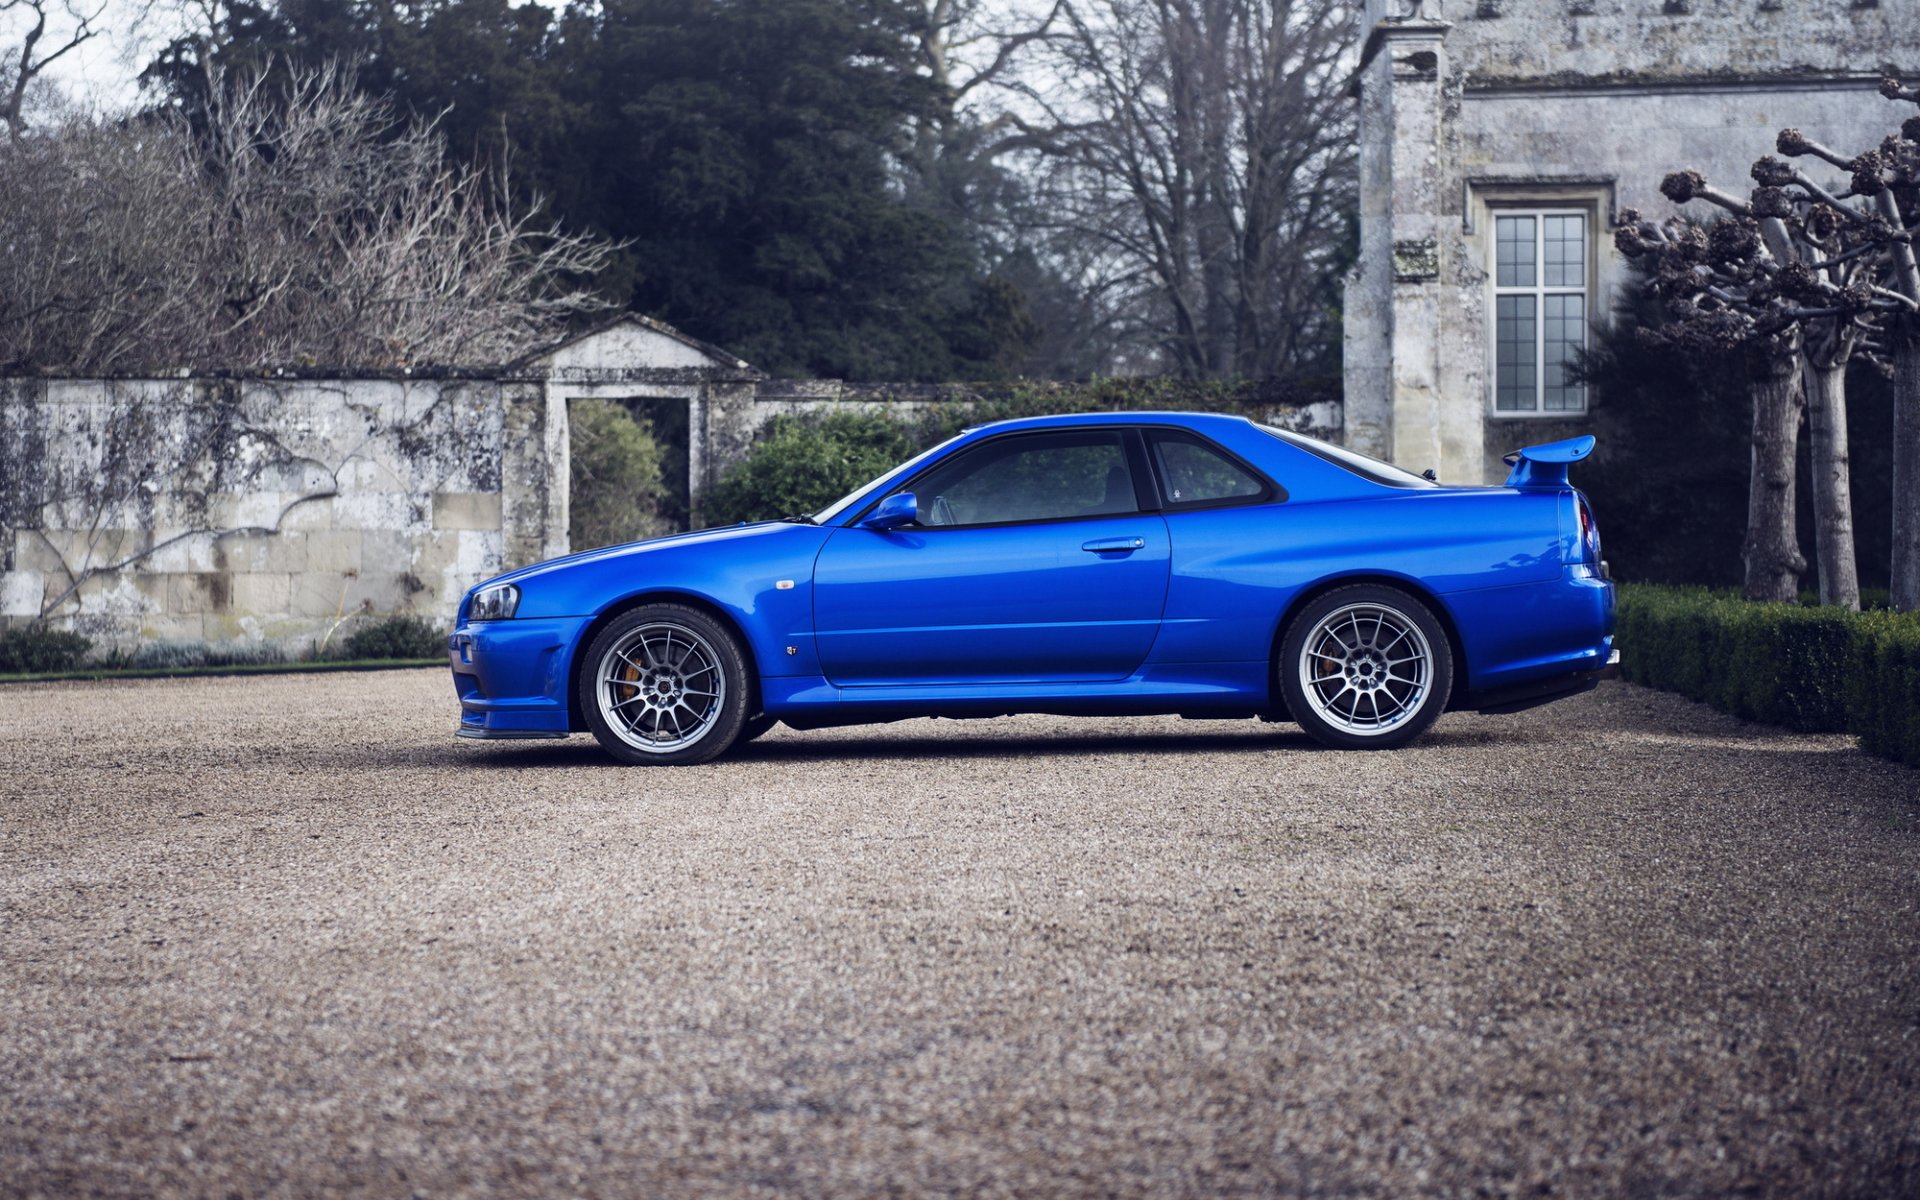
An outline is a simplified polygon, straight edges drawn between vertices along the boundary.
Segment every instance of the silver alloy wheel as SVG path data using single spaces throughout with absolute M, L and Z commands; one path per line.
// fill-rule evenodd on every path
M 1432 652 L 1428 640 L 1411 616 L 1380 603 L 1355 603 L 1331 611 L 1314 626 L 1302 645 L 1297 667 L 1302 691 L 1317 715 L 1335 728 L 1361 737 L 1378 736 L 1393 730 L 1418 712 L 1431 691 L 1433 674 Z
M 645 753 L 664 754 L 690 746 L 705 737 L 720 718 L 726 698 L 726 682 L 717 651 L 707 639 L 682 624 L 657 622 L 635 627 L 605 652 L 596 669 L 595 700 L 607 727 L 626 744 Z

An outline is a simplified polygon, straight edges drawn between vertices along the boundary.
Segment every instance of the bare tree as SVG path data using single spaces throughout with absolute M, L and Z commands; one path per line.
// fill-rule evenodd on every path
M 5 124 L 10 140 L 18 143 L 28 126 L 25 115 L 30 90 L 55 63 L 104 32 L 102 18 L 112 0 L 0 0 L 0 26 L 18 29 L 19 43 L 0 54 L 0 124 Z
M 1677 203 L 1703 200 L 1731 214 L 1709 230 L 1682 219 L 1655 226 L 1626 211 L 1616 240 L 1623 253 L 1652 260 L 1655 286 L 1679 321 L 1663 336 L 1748 347 L 1765 361 L 1754 386 L 1754 481 L 1749 510 L 1747 593 L 1753 599 L 1791 600 L 1798 573 L 1792 534 L 1793 449 L 1799 430 L 1798 406 L 1785 396 L 1804 377 L 1812 411 L 1814 497 L 1822 600 L 1858 608 L 1846 435 L 1845 371 L 1853 355 L 1862 354 L 1892 371 L 1895 380 L 1894 603 L 1898 609 L 1920 608 L 1920 498 L 1910 494 L 1920 479 L 1920 271 L 1915 271 L 1913 242 L 1920 231 L 1920 118 L 1913 118 L 1877 148 L 1851 156 L 1839 155 L 1791 128 L 1780 132 L 1776 149 L 1788 157 L 1813 157 L 1849 173 L 1846 186 L 1829 188 L 1790 162 L 1764 156 L 1751 169 L 1757 186 L 1745 199 L 1714 188 L 1695 171 L 1676 172 L 1663 181 L 1662 191 Z M 1920 95 L 1889 79 L 1881 90 L 1890 98 L 1920 101 Z
M 113 125 L 85 118 L 26 138 L 0 159 L 0 367 L 92 372 L 178 367 L 377 366 L 506 361 L 553 337 L 572 317 L 610 307 L 583 287 L 614 249 L 602 241 L 566 234 L 506 205 L 506 179 L 448 166 L 432 126 L 398 122 L 386 102 L 365 96 L 337 69 L 254 74 L 217 81 L 200 125 L 172 111 Z
M 1352 195 L 1352 111 L 1345 90 L 1356 10 L 1349 0 L 1081 0 L 1061 8 L 1064 33 L 1047 41 L 1047 68 L 1024 86 L 1024 101 L 1034 114 L 1016 122 L 1020 144 L 1043 156 L 1042 204 L 1058 233 L 1100 248 L 1098 278 L 1174 372 L 1189 377 L 1279 374 L 1306 361 L 1323 345 Z
M 916 158 L 924 158 L 929 150 L 951 140 L 958 124 L 968 124 L 979 156 L 989 159 L 1029 144 L 1018 118 L 1011 112 L 980 104 L 981 94 L 1012 85 L 1026 59 L 1044 43 L 1060 36 L 1060 22 L 1067 0 L 1053 0 L 1047 11 L 1036 18 L 1018 19 L 979 0 L 918 0 L 916 36 L 923 66 L 939 97 L 931 115 L 916 128 Z

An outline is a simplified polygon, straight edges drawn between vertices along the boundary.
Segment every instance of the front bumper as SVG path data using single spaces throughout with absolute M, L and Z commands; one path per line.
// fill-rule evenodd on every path
M 461 707 L 458 736 L 479 739 L 561 738 L 571 732 L 568 697 L 573 649 L 587 618 L 542 618 L 475 622 L 460 625 L 448 639 L 449 663 Z

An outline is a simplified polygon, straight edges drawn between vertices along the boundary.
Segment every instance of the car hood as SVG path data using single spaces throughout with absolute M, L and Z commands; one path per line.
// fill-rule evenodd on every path
M 581 552 L 541 562 L 487 579 L 472 590 L 503 583 L 520 583 L 591 564 L 638 557 L 666 550 L 678 550 L 704 545 L 762 540 L 795 530 L 812 527 L 789 522 L 768 521 L 719 527 L 669 535 Z

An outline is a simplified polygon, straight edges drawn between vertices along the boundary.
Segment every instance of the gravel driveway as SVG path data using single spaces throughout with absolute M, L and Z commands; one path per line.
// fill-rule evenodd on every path
M 0 1194 L 615 1195 L 1917 1195 L 1920 1187 L 1920 773 L 1861 756 L 1845 738 L 1789 736 L 1624 684 L 1513 718 L 1450 717 L 1409 751 L 1368 755 L 1317 750 L 1290 726 L 1147 719 L 930 722 L 769 737 L 717 765 L 671 771 L 613 768 L 590 743 L 456 743 L 452 691 L 441 671 L 0 687 Z

